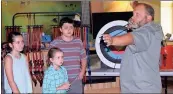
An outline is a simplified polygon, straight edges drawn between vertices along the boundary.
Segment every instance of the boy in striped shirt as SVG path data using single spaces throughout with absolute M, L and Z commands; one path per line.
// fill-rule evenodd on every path
M 58 37 L 50 43 L 50 47 L 57 47 L 61 49 L 64 53 L 64 61 L 63 65 L 67 70 L 69 81 L 69 82 L 73 82 L 75 79 L 75 83 L 71 85 L 71 87 L 68 93 L 83 93 L 83 88 L 82 80 L 86 70 L 86 53 L 82 43 L 81 39 L 74 36 L 73 35 L 74 29 L 74 25 L 73 20 L 67 17 L 60 19 L 60 25 L 59 23 L 61 34 L 62 35 Z M 77 80 L 76 78 L 77 76 Z

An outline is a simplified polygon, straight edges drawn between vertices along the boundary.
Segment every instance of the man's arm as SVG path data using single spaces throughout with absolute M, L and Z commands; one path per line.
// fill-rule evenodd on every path
M 107 43 L 107 46 L 113 45 L 120 46 L 124 46 L 128 45 L 133 44 L 134 40 L 133 42 L 133 37 L 131 33 L 127 33 L 127 34 L 119 36 L 112 37 L 108 34 L 104 34 L 103 37 L 104 42 Z

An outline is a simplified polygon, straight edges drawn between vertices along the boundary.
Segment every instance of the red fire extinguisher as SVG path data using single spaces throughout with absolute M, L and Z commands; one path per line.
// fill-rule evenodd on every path
M 161 48 L 161 60 L 160 69 L 163 70 L 173 70 L 173 45 L 167 45 Z

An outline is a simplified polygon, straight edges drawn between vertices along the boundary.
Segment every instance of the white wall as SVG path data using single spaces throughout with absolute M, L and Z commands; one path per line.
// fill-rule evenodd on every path
M 161 23 L 163 30 L 164 34 L 169 33 L 173 33 L 173 1 L 161 1 Z

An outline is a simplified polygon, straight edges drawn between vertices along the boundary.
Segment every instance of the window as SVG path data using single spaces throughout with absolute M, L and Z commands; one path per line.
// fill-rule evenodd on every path
M 161 24 L 163 29 L 164 35 L 168 33 L 173 33 L 173 1 L 161 1 Z

